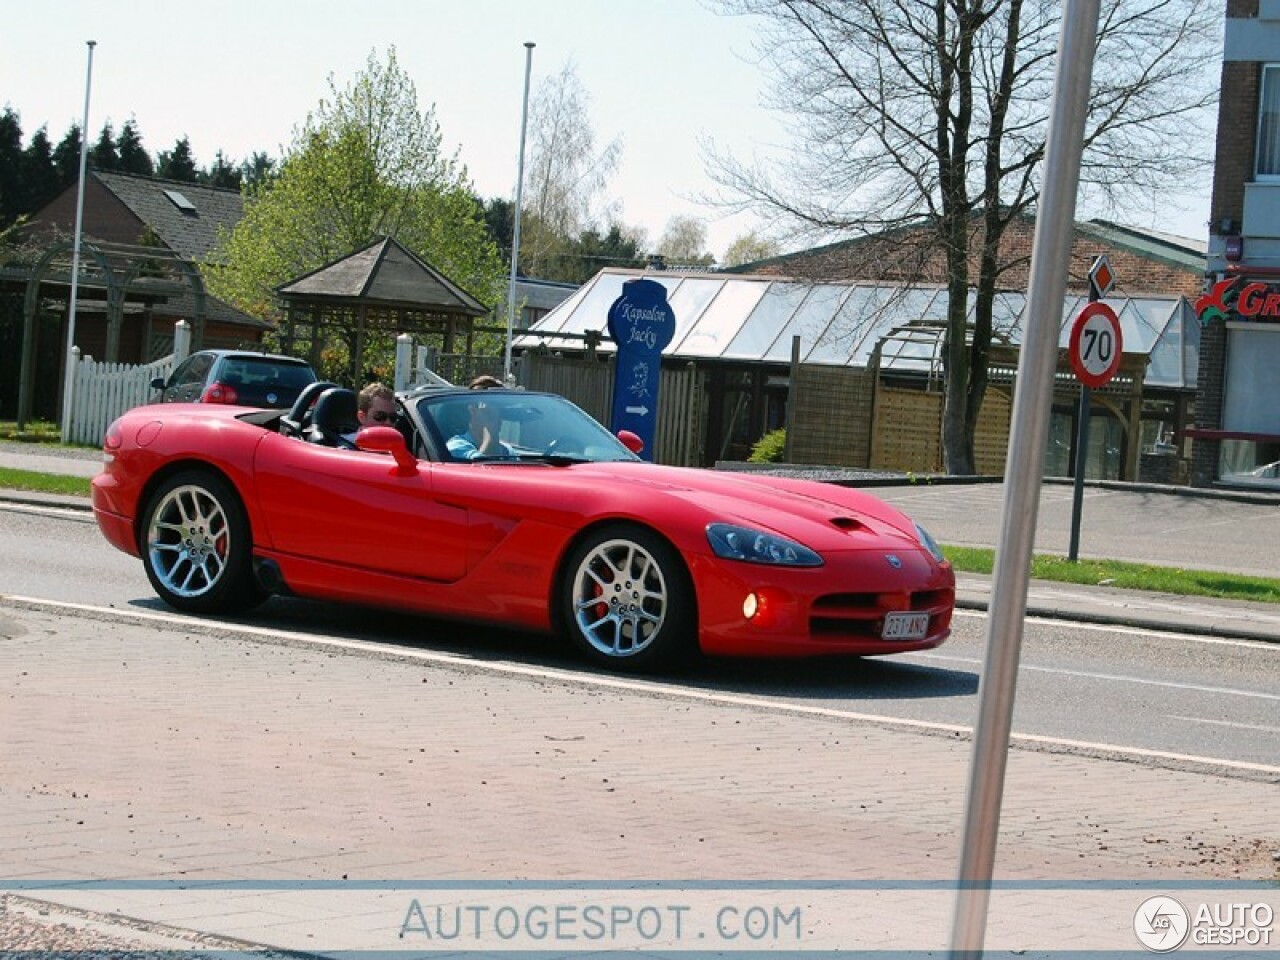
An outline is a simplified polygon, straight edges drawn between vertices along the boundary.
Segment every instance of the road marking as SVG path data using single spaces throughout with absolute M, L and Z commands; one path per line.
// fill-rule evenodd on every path
M 1079 678 L 1104 680 L 1190 691 L 1280 701 L 1280 694 L 1175 682 L 1154 680 L 1127 675 L 1111 674 L 1032 665 L 1019 664 L 1019 670 L 1023 671 L 1045 673 Z M 981 658 L 960 657 L 923 652 L 911 656 L 920 659 L 939 660 L 980 666 L 983 662 Z
M 1204 718 L 1174 715 L 1170 715 L 1170 719 L 1231 728 L 1271 733 L 1280 733 L 1280 727 L 1266 725 L 1242 723 L 1227 721 L 1215 720 Z
M 1166 639 L 1213 646 L 1231 646 L 1280 654 L 1280 645 L 1274 642 L 1209 636 L 1190 632 L 1185 633 L 1116 624 L 1097 623 L 1034 615 L 1027 615 L 1026 620 L 1042 624 L 1141 637 L 1145 639 Z M 987 619 L 987 612 L 957 608 L 952 616 L 979 619 Z
M 765 697 L 709 692 L 639 680 L 584 674 L 566 670 L 480 660 L 458 655 L 418 650 L 386 642 L 378 643 L 208 620 L 180 615 L 132 611 L 4 594 L 0 594 L 0 604 L 39 611 L 74 614 L 79 613 L 148 625 L 171 626 L 211 633 L 273 638 L 314 646 L 394 656 L 403 659 L 505 675 L 557 681 L 602 689 L 643 693 L 694 702 L 753 708 L 801 716 L 829 718 L 876 724 L 886 728 L 970 736 L 973 727 L 774 701 Z M 1110 744 L 1028 734 L 1011 733 L 1010 743 L 1089 752 L 1105 752 L 1120 756 L 1206 766 L 1280 777 L 1280 766 L 1276 766 Z
M 0 511 L 45 516 L 62 519 L 68 519 L 83 523 L 91 524 L 96 522 L 93 515 L 83 510 L 73 508 L 49 507 L 35 505 L 8 503 L 2 503 L 0 507 Z

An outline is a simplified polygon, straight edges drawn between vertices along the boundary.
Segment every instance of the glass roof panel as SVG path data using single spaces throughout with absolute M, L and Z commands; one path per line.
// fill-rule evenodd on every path
M 845 362 L 861 367 L 868 366 L 876 345 L 896 327 L 915 323 L 928 315 L 938 297 L 939 290 L 931 289 L 906 289 L 898 287 L 871 287 L 867 298 L 860 302 L 861 315 L 857 322 L 860 333 Z M 853 306 L 847 303 L 842 313 L 847 313 Z
M 809 293 L 811 287 L 803 284 L 776 282 L 769 284 L 767 292 L 760 298 L 754 309 L 723 353 L 724 357 L 758 360 L 764 357 L 781 330 L 785 329 L 790 319 Z
M 722 317 L 734 326 L 729 334 L 713 328 L 714 317 L 708 315 L 708 307 L 717 303 L 726 283 L 723 279 L 688 278 L 667 300 L 676 316 L 676 333 L 664 352 L 693 357 L 718 357 L 726 341 L 746 318 L 744 313 Z
M 830 334 L 841 304 L 844 299 L 855 294 L 856 290 L 840 284 L 819 284 L 815 285 L 803 285 L 809 294 L 784 327 L 780 329 L 764 355 L 766 359 L 787 364 L 791 360 L 792 341 L 797 335 L 800 339 L 800 355 L 808 363 L 812 350 Z
M 670 352 L 683 356 L 719 357 L 724 355 L 729 345 L 744 326 L 753 310 L 772 284 L 768 281 L 732 282 L 718 281 L 718 291 L 702 313 L 697 323 L 679 343 L 673 342 Z
M 947 298 L 946 289 L 842 284 L 813 284 L 759 278 L 604 271 L 536 324 L 534 331 L 561 331 L 576 334 L 607 328 L 607 313 L 628 279 L 642 275 L 664 284 L 677 321 L 676 335 L 664 354 L 681 356 L 789 362 L 792 336 L 801 337 L 802 356 L 809 362 L 867 367 L 875 345 L 893 329 L 945 321 Z M 1153 357 L 1148 382 L 1173 385 L 1193 383 L 1196 343 L 1180 317 L 1190 309 L 1184 298 L 1109 299 L 1120 318 L 1127 352 L 1168 351 L 1168 356 Z M 996 341 L 1021 344 L 1027 297 L 1021 292 L 998 293 L 993 303 L 993 331 Z M 882 360 L 890 365 L 932 362 L 932 351 L 914 332 L 895 347 L 900 360 Z M 1088 298 L 1072 293 L 1064 298 L 1059 331 L 1059 344 L 1068 346 L 1073 320 Z M 539 342 L 538 338 L 521 337 L 520 346 Z
M 864 306 L 873 288 L 862 286 L 846 288 L 841 285 L 828 285 L 823 288 L 822 314 L 812 313 L 806 319 L 807 330 L 796 329 L 784 331 L 787 354 L 790 355 L 790 342 L 793 332 L 801 335 L 801 356 L 805 362 L 843 365 L 865 332 L 859 325 Z

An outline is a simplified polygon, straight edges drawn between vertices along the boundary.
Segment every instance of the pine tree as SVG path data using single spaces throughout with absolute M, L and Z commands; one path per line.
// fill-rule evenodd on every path
M 131 118 L 124 123 L 116 143 L 119 160 L 119 171 L 127 173 L 148 176 L 153 175 L 154 169 L 151 157 L 145 149 L 134 119 Z

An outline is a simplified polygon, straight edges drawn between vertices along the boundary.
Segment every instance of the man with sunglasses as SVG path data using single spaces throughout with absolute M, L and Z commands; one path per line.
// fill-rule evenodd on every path
M 364 387 L 357 396 L 357 418 L 360 428 L 368 426 L 393 426 L 396 412 L 396 405 L 394 393 L 389 387 L 379 382 L 373 382 Z M 357 431 L 344 435 L 344 439 L 354 443 Z

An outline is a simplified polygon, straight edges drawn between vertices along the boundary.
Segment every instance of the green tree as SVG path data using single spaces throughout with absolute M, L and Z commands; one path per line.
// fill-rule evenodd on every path
M 509 261 L 514 229 L 514 202 L 505 198 L 495 197 L 482 202 L 484 219 L 490 235 L 504 260 Z
M 274 178 L 276 174 L 276 161 L 264 152 L 254 152 L 240 165 L 241 181 L 243 187 L 251 191 L 255 190 Z
M 777 256 L 781 252 L 777 241 L 760 237 L 755 231 L 748 231 L 734 239 L 726 251 L 724 257 L 724 266 L 731 267 L 754 263 Z
M 79 125 L 73 123 L 54 150 L 53 159 L 60 187 L 64 188 L 78 181 L 82 143 Z
M 156 175 L 164 179 L 193 183 L 198 182 L 198 169 L 193 155 L 188 137 L 185 135 L 176 141 L 172 151 L 160 151 L 158 158 Z
M 228 160 L 222 150 L 217 150 L 214 161 L 209 168 L 201 173 L 198 178 L 200 182 L 218 188 L 240 190 L 243 178 L 243 167 Z
M 116 171 L 121 161 L 117 150 L 114 132 L 111 122 L 107 120 L 102 127 L 98 140 L 89 150 L 88 162 L 95 170 L 106 171 Z
M 896 249 L 898 262 L 943 263 L 948 300 L 944 354 L 946 376 L 943 439 L 946 468 L 955 475 L 974 472 L 974 432 L 986 388 L 994 304 L 1002 275 L 1016 260 L 1001 253 L 1001 238 L 1010 224 L 1035 209 L 1038 201 L 1062 5 L 1021 0 L 718 0 L 725 12 L 757 16 L 764 29 L 760 48 L 775 73 L 771 105 L 794 118 L 795 143 L 777 163 L 756 163 L 710 149 L 711 175 L 728 190 L 730 206 L 749 208 L 803 236 L 888 235 L 907 238 Z M 1195 136 L 1210 123 L 1216 89 L 1205 68 L 1220 59 L 1221 4 L 1202 0 L 1102 0 L 1081 171 L 1082 196 L 1117 210 L 1154 198 L 1203 174 L 1212 138 Z M 870 258 L 884 258 L 884 243 L 863 246 Z M 865 277 L 883 268 L 873 259 L 858 268 Z
M 138 175 L 151 176 L 154 171 L 152 159 L 144 147 L 135 121 L 132 117 L 123 124 L 116 142 L 116 147 L 119 159 L 118 169 L 122 172 Z
M 28 200 L 25 192 L 22 174 L 23 149 L 20 116 L 7 106 L 0 118 L 0 229 L 7 227 L 15 221 L 20 214 L 27 212 Z
M 53 157 L 53 148 L 49 140 L 46 129 L 43 125 L 32 136 L 22 156 L 22 175 L 27 195 L 27 212 L 35 213 L 56 197 L 62 188 Z
M 647 259 L 644 255 L 645 237 L 642 231 L 614 220 L 603 234 L 593 228 L 585 231 L 575 240 L 576 271 L 573 275 L 563 278 L 572 282 L 584 283 L 601 270 L 607 268 L 637 269 L 645 265 Z
M 502 289 L 503 268 L 465 170 L 455 155 L 446 155 L 433 109 L 419 110 L 416 87 L 398 64 L 393 48 L 382 63 L 371 53 L 364 71 L 342 90 L 330 79 L 330 93 L 298 129 L 276 176 L 248 189 L 244 218 L 224 241 L 217 261 L 205 265 L 211 291 L 255 316 L 274 318 L 273 287 L 365 246 L 382 235 L 392 236 L 483 302 L 497 303 Z

